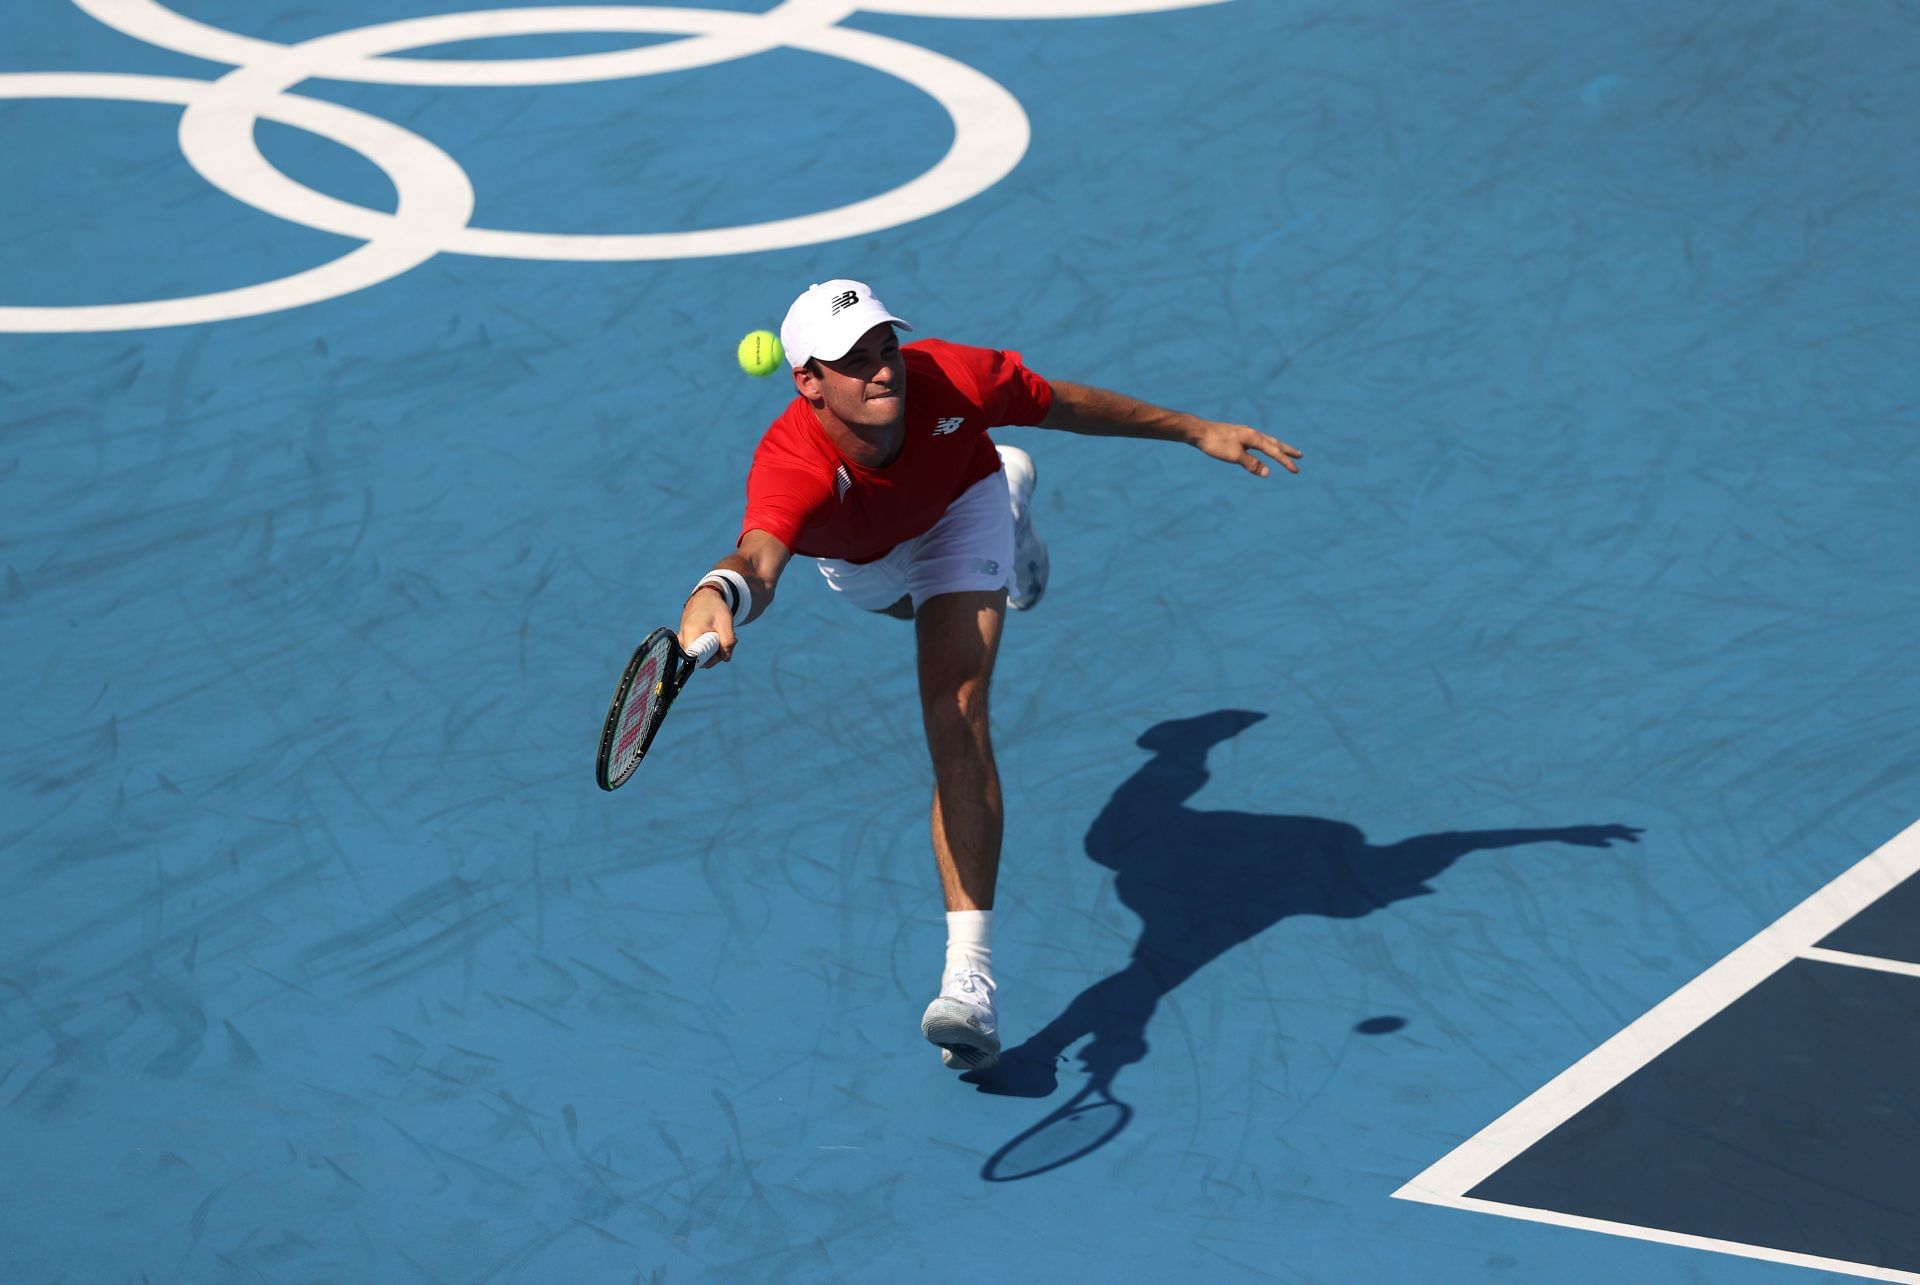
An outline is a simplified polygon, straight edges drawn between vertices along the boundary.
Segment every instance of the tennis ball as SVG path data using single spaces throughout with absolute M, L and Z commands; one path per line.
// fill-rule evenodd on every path
M 756 377 L 763 377 L 772 373 L 782 361 L 783 351 L 778 337 L 769 330 L 756 330 L 745 336 L 740 342 L 737 352 L 739 364 L 747 373 Z

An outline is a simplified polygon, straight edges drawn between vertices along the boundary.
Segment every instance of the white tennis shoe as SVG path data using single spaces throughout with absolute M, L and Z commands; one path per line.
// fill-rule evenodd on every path
M 991 978 L 968 967 L 950 972 L 943 981 L 939 996 L 929 1004 L 921 1026 L 926 1039 L 940 1048 L 943 1065 L 963 1071 L 989 1069 L 998 1063 L 1001 1050 L 994 993 L 995 984 Z
M 1032 530 L 1031 501 L 1037 480 L 1037 469 L 1030 455 L 1017 447 L 996 445 L 1007 478 L 1015 529 L 1014 569 L 1009 584 L 1009 606 L 1016 610 L 1027 610 L 1035 606 L 1044 594 L 1049 572 L 1049 559 L 1045 542 Z

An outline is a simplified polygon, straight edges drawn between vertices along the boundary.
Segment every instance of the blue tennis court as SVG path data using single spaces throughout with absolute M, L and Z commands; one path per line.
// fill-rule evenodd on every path
M 1920 363 L 1919 11 L 1903 5 L 1093 0 L 820 0 L 435 10 L 422 1 L 17 0 L 0 33 L 0 656 L 12 695 L 0 725 L 0 1278 L 10 1282 L 907 1280 L 1920 1281 L 1920 1045 Z M 1255 479 L 1176 446 L 1004 429 L 1040 466 L 1035 515 L 1053 557 L 1046 602 L 1009 620 L 993 700 L 1007 823 L 994 952 L 1007 1059 L 957 1078 L 919 1035 L 944 945 L 910 625 L 848 609 L 799 561 L 731 663 L 692 682 L 643 767 L 617 794 L 595 788 L 592 755 L 620 664 L 738 535 L 747 457 L 791 387 L 741 373 L 733 350 L 812 281 L 865 279 L 923 335 L 1019 350 L 1035 371 L 1266 429 L 1305 450 L 1302 476 Z

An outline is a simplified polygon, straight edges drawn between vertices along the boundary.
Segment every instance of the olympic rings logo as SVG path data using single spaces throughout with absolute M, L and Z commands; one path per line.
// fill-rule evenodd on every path
M 872 233 L 933 215 L 987 190 L 1013 170 L 1029 146 L 1029 122 L 1017 99 L 978 70 L 919 46 L 837 25 L 856 11 L 952 18 L 1086 17 L 1194 7 L 1222 0 L 787 0 L 762 13 L 627 5 L 547 7 L 458 12 L 387 22 L 284 45 L 212 27 L 169 10 L 158 0 L 72 0 L 78 8 L 106 26 L 146 43 L 234 68 L 211 82 L 174 76 L 60 72 L 0 74 L 0 99 L 88 99 L 169 104 L 184 107 L 178 134 L 183 156 L 202 177 L 227 195 L 284 220 L 365 243 L 336 260 L 276 280 L 207 294 L 115 305 L 0 307 L 0 332 L 86 332 L 171 327 L 266 314 L 332 299 L 391 280 L 441 253 L 534 260 L 631 261 L 716 256 L 796 247 Z M 643 76 L 712 65 L 784 47 L 853 62 L 901 79 L 935 99 L 953 120 L 954 142 L 932 168 L 888 192 L 827 211 L 774 221 L 685 232 L 582 236 L 473 227 L 475 195 L 469 176 L 451 156 L 418 134 L 367 113 L 289 92 L 310 78 L 429 87 L 547 86 Z M 255 144 L 255 125 L 262 119 L 289 125 L 351 148 L 384 172 L 398 195 L 392 214 L 344 202 L 301 184 L 273 167 Z M 530 59 L 454 61 L 394 57 L 405 51 L 460 41 L 543 34 L 588 32 L 680 35 L 684 39 L 613 52 Z

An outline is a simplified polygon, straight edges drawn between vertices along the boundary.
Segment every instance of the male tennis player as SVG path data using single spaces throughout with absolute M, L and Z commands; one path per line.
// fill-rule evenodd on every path
M 859 281 L 839 279 L 813 285 L 793 302 L 780 331 L 797 395 L 763 435 L 748 475 L 746 509 L 737 548 L 697 585 L 684 607 L 679 635 L 683 642 L 713 631 L 722 640 L 718 660 L 732 659 L 736 628 L 766 611 L 786 563 L 795 554 L 814 558 L 829 586 L 856 607 L 914 621 L 923 718 L 933 763 L 932 844 L 947 909 L 949 939 L 941 989 L 924 1014 L 922 1030 L 950 1068 L 986 1069 L 1000 1054 L 989 932 L 1004 827 L 1001 794 L 989 734 L 988 689 L 1007 608 L 1030 609 L 1045 592 L 1049 557 L 1030 520 L 1036 469 L 1026 452 L 992 443 L 986 430 L 1007 424 L 1183 442 L 1265 478 L 1269 460 L 1296 474 L 1300 451 L 1254 429 L 1159 408 L 1124 395 L 1038 376 L 1012 351 L 967 347 L 929 338 L 901 348 L 895 329 L 911 330 Z

